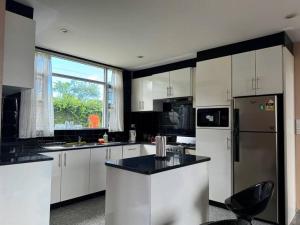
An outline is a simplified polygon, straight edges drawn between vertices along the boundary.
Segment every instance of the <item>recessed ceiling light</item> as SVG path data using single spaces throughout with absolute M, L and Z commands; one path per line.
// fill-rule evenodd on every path
M 289 19 L 287 20 L 295 18 L 297 15 L 297 13 L 289 13 L 291 14 L 287 14 L 285 17 L 285 19 Z
M 68 33 L 70 31 L 66 28 L 60 28 L 59 31 L 63 33 Z
M 140 59 L 144 58 L 145 57 L 141 55 L 139 56 L 136 57 Z

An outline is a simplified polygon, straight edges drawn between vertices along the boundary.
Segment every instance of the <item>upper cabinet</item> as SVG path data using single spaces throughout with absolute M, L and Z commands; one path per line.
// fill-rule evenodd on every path
M 142 111 L 151 111 L 153 110 L 153 106 L 152 87 L 152 77 L 148 76 L 150 77 L 137 78 L 132 80 L 132 97 L 131 102 L 132 100 L 132 110 L 133 112 Z
M 169 97 L 170 87 L 169 89 L 170 79 L 169 72 L 166 72 L 162 73 L 156 74 L 152 76 L 153 85 L 152 92 L 153 99 L 160 99 L 167 98 Z
M 263 49 L 256 51 L 256 95 L 283 93 L 283 63 L 282 50 L 283 52 L 282 46 L 277 46 Z
M 192 68 L 185 68 L 167 72 L 161 73 L 141 78 L 133 79 L 132 82 L 132 100 L 131 98 L 133 112 L 144 111 L 153 111 L 153 100 L 156 99 L 174 98 L 192 96 Z
M 192 72 L 191 68 L 183 68 L 185 69 L 173 70 L 175 71 L 170 71 L 170 87 L 169 94 L 171 98 L 181 97 L 192 96 Z
M 252 52 L 248 52 L 237 54 L 232 56 L 232 91 L 233 97 L 240 96 L 248 96 L 255 95 L 256 91 L 255 90 L 255 51 L 250 51 Z
M 234 97 L 243 96 L 255 95 L 274 94 L 283 92 L 283 78 L 282 73 L 283 69 L 282 56 L 282 46 L 277 46 L 244 53 L 238 54 L 232 56 L 232 89 Z
M 34 88 L 34 65 L 35 43 L 35 22 L 31 19 L 22 16 L 6 11 L 5 14 L 5 24 L 4 47 L 4 53 L 3 76 L 3 85 L 21 88 Z
M 192 96 L 192 81 L 191 83 L 192 77 L 192 69 L 190 68 L 185 68 L 181 69 L 175 70 L 168 72 L 153 75 L 152 77 L 153 83 L 153 99 L 175 98 L 179 97 L 183 97 Z
M 195 90 L 196 98 L 196 106 L 230 105 L 231 103 L 231 56 L 222 57 L 198 62 L 196 69 L 196 86 Z

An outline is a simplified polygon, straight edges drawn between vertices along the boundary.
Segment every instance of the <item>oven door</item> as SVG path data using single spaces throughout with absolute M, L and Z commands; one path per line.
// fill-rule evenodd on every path
M 230 107 L 211 107 L 209 108 L 197 108 L 197 128 L 222 128 L 226 129 L 230 128 Z

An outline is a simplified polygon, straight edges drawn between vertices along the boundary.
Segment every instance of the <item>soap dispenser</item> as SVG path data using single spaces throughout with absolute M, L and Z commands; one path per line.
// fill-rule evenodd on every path
M 104 136 L 103 134 L 104 143 L 108 143 L 108 136 L 106 132 L 105 132 Z

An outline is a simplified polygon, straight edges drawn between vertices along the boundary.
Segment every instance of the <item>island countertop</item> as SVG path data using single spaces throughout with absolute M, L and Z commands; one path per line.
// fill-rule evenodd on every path
M 178 168 L 191 165 L 208 161 L 211 159 L 208 157 L 192 155 L 188 155 L 168 153 L 166 159 L 157 159 L 154 155 L 150 155 L 137 157 L 118 160 L 110 160 L 105 162 L 106 166 L 109 166 L 142 174 L 149 175 L 161 172 Z

